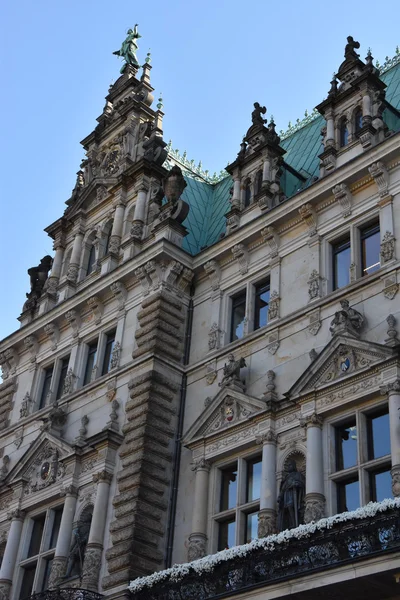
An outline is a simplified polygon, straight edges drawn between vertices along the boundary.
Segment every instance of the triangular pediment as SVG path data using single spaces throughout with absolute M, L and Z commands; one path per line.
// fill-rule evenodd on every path
M 73 197 L 67 202 L 68 207 L 64 215 L 71 219 L 77 213 L 82 210 L 86 211 L 100 203 L 109 194 L 109 190 L 118 182 L 115 178 L 96 178 L 80 192 L 77 199 L 73 201 Z
M 41 490 L 62 479 L 65 474 L 65 468 L 63 461 L 66 457 L 71 456 L 74 452 L 73 448 L 64 441 L 57 438 L 48 432 L 42 432 L 26 452 L 19 460 L 16 466 L 11 470 L 6 479 L 7 484 L 21 480 L 24 482 L 25 494 Z
M 228 387 L 224 387 L 210 402 L 186 433 L 185 438 L 185 445 L 189 445 L 198 440 L 209 437 L 227 429 L 232 429 L 246 421 L 256 414 L 266 410 L 266 402 L 249 396 L 233 388 Z
M 291 399 L 295 399 L 322 388 L 335 384 L 360 372 L 368 370 L 378 364 L 382 363 L 395 356 L 394 350 L 384 345 L 361 340 L 344 335 L 338 335 L 333 338 L 285 395 Z

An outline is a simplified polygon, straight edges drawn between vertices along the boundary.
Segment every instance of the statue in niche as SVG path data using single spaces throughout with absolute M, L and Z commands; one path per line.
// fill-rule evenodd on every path
M 73 537 L 68 559 L 68 564 L 65 579 L 69 578 L 76 575 L 81 575 L 83 571 L 83 565 L 86 548 L 88 542 L 90 529 L 92 518 L 92 513 L 88 511 L 84 511 L 81 516 L 76 528 L 73 531 Z
M 359 334 L 364 322 L 364 317 L 356 310 L 350 307 L 348 299 L 340 300 L 341 310 L 335 312 L 334 318 L 331 322 L 330 331 L 333 334 L 340 333 L 346 330 L 352 333 Z
M 135 24 L 134 29 L 128 29 L 127 36 L 123 42 L 120 50 L 113 52 L 113 54 L 121 57 L 124 59 L 125 63 L 120 70 L 121 74 L 125 71 L 126 65 L 130 65 L 136 68 L 140 66 L 137 59 L 136 54 L 138 47 L 137 40 L 141 37 L 138 31 L 138 24 Z
M 261 125 L 263 126 L 267 121 L 267 119 L 265 119 L 260 115 L 265 114 L 266 114 L 267 110 L 265 106 L 261 107 L 259 103 L 255 101 L 254 105 L 254 109 L 252 112 L 252 121 L 253 125 Z
M 278 498 L 278 524 L 280 532 L 286 529 L 298 527 L 303 520 L 305 489 L 305 483 L 304 476 L 297 469 L 295 460 L 291 459 L 287 462 L 286 473 L 282 481 Z
M 359 49 L 360 47 L 360 43 L 354 40 L 353 36 L 348 36 L 347 39 L 347 43 L 345 47 L 345 59 L 348 60 L 348 59 L 352 60 L 357 59 L 359 58 L 359 54 L 355 52 L 355 49 Z
M 228 354 L 228 363 L 225 363 L 223 370 L 223 377 L 219 385 L 222 387 L 238 384 L 241 386 L 240 369 L 246 366 L 246 362 L 244 358 L 240 356 L 239 360 L 235 360 L 234 354 Z

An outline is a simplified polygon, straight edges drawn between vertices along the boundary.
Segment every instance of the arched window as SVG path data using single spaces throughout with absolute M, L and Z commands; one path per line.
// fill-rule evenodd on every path
M 340 147 L 345 147 L 348 143 L 348 138 L 349 134 L 348 130 L 348 126 L 346 118 L 345 117 L 341 119 L 340 126 Z
M 249 206 L 251 201 L 251 183 L 249 179 L 247 179 L 245 183 L 244 196 L 244 206 L 245 208 Z
M 358 134 L 362 128 L 363 126 L 363 119 L 362 108 L 358 107 L 355 112 L 354 117 L 355 133 Z
M 91 244 L 88 256 L 87 267 L 86 272 L 86 276 L 90 274 L 93 270 L 96 259 L 96 253 L 94 244 Z
M 262 182 L 263 178 L 263 174 L 262 170 L 260 170 L 256 173 L 255 182 L 255 193 L 256 195 L 261 192 Z

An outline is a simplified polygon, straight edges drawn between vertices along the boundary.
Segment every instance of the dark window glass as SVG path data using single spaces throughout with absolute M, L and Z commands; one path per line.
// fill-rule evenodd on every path
M 45 521 L 45 515 L 43 515 L 34 519 L 33 527 L 28 552 L 27 558 L 37 555 L 39 553 L 41 542 Z
M 21 588 L 19 597 L 22 599 L 25 599 L 30 597 L 32 593 L 35 574 L 36 569 L 36 565 L 32 565 L 27 567 L 24 567 L 24 571 Z
M 338 501 L 338 511 L 341 512 L 356 510 L 360 506 L 359 493 L 359 483 L 358 479 L 354 479 L 349 481 L 337 483 Z
M 340 146 L 343 147 L 347 145 L 348 143 L 348 130 L 347 121 L 343 118 L 340 125 Z
M 384 412 L 369 416 L 367 421 L 368 441 L 368 459 L 371 460 L 390 454 L 390 439 L 389 416 L 387 409 Z
M 357 465 L 357 431 L 355 420 L 347 424 L 336 428 L 336 469 L 339 470 L 345 469 Z
M 56 546 L 59 533 L 62 515 L 63 511 L 61 507 L 60 509 L 56 509 L 54 512 L 54 518 L 50 540 L 49 549 L 55 548 Z
M 385 470 L 370 473 L 370 478 L 371 500 L 379 502 L 387 498 L 392 498 L 392 480 L 390 472 L 390 467 Z
M 235 465 L 229 468 L 221 470 L 221 493 L 220 510 L 226 510 L 235 507 L 237 502 L 237 466 Z
M 245 188 L 244 201 L 244 206 L 247 207 L 250 205 L 251 199 L 251 187 L 250 182 L 246 182 Z
M 245 544 L 250 542 L 258 537 L 258 510 L 257 512 L 246 514 L 246 537 Z
M 270 296 L 270 281 L 257 285 L 256 289 L 255 300 L 255 311 L 254 328 L 255 330 L 266 325 L 268 321 L 268 308 Z
M 103 375 L 109 372 L 111 364 L 112 352 L 114 347 L 115 341 L 115 331 L 107 334 L 106 339 L 104 359 L 103 358 L 102 375 Z
M 260 498 L 261 488 L 261 470 L 262 462 L 260 458 L 254 460 L 247 463 L 247 485 L 246 502 L 250 502 Z
M 219 525 L 219 531 L 218 550 L 223 550 L 235 546 L 235 538 L 236 524 L 234 518 L 230 519 L 232 520 L 221 522 Z
M 49 582 L 49 578 L 53 562 L 53 557 L 45 560 L 44 576 L 42 585 L 40 591 L 44 591 L 47 590 Z
M 45 368 L 42 390 L 40 399 L 39 408 L 43 408 L 46 404 L 47 397 L 50 390 L 52 375 L 53 375 L 54 365 L 49 366 L 46 370 Z
M 255 194 L 258 194 L 261 190 L 262 186 L 263 174 L 261 170 L 257 172 L 255 179 Z
M 56 399 L 57 399 L 61 398 L 63 391 L 66 376 L 68 371 L 69 360 L 69 356 L 63 359 L 62 358 L 61 364 L 59 381 L 57 391 Z
M 97 351 L 97 346 L 98 342 L 97 341 L 89 345 L 85 371 L 83 385 L 85 385 L 91 381 L 93 368 L 94 368 L 96 359 Z
M 106 240 L 104 255 L 107 255 L 109 252 L 109 248 L 111 237 L 112 231 L 112 227 L 111 225 L 107 235 Z
M 362 271 L 362 276 L 367 275 L 377 271 L 380 267 L 380 233 L 379 224 L 375 224 L 361 230 Z
M 95 265 L 96 254 L 94 245 L 92 244 L 90 248 L 88 259 L 87 269 L 86 274 L 88 275 L 93 271 L 94 263 Z
M 244 327 L 244 323 L 246 307 L 246 292 L 244 292 L 232 298 L 232 307 L 231 326 L 230 341 L 242 338 L 244 333 L 243 329 Z
M 363 116 L 361 108 L 358 108 L 355 113 L 354 119 L 355 125 L 355 130 L 356 134 L 359 133 L 363 126 Z
M 350 247 L 350 239 L 346 238 L 332 246 L 333 264 L 333 290 L 338 289 L 349 284 L 349 271 L 351 262 Z

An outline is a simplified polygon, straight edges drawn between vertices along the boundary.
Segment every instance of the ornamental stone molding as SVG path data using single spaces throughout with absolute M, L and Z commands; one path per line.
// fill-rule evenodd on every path
M 110 285 L 110 289 L 113 295 L 116 299 L 118 304 L 118 307 L 119 311 L 123 311 L 125 306 L 125 303 L 127 295 L 127 291 L 124 285 L 121 281 L 115 281 Z
M 394 497 L 400 497 L 400 465 L 396 465 L 391 469 L 392 485 L 392 493 Z
M 256 436 L 255 440 L 257 445 L 263 445 L 269 443 L 276 445 L 277 443 L 277 434 L 271 429 L 268 430 L 257 435 Z
M 113 476 L 113 474 L 104 469 L 94 474 L 93 473 L 92 478 L 94 483 L 105 482 L 109 484 L 111 483 Z
M 335 312 L 334 318 L 331 322 L 330 329 L 332 336 L 339 335 L 349 335 L 358 338 L 364 325 L 364 318 L 359 311 L 351 307 L 347 299 L 340 300 L 341 310 Z
M 101 322 L 102 317 L 104 310 L 104 306 L 98 296 L 93 296 L 87 300 L 87 304 L 90 309 L 94 319 L 94 323 L 98 326 Z
M 63 580 L 67 569 L 68 557 L 55 556 L 52 561 L 51 571 L 50 573 L 48 585 L 48 590 L 56 589 Z
M 271 509 L 261 509 L 258 514 L 258 538 L 262 538 L 277 533 L 277 515 L 275 510 Z
M 340 205 L 343 217 L 346 217 L 350 215 L 352 211 L 352 195 L 348 186 L 344 183 L 340 183 L 335 186 L 332 190 L 333 196 L 334 194 L 335 199 Z
M 120 406 L 120 404 L 117 399 L 114 398 L 111 402 L 111 410 L 109 416 L 109 420 L 106 424 L 106 426 L 102 429 L 104 430 L 108 430 L 108 429 L 116 431 L 119 431 L 118 420 L 118 409 Z
M 92 545 L 88 544 L 85 551 L 82 572 L 82 586 L 85 588 L 97 591 L 100 572 L 103 548 L 96 545 Z
M 400 395 L 400 379 L 398 378 L 393 381 L 386 384 L 380 387 L 380 391 L 382 395 Z
M 187 556 L 188 563 L 194 561 L 204 557 L 207 553 L 207 536 L 204 534 L 198 533 L 194 533 L 189 536 Z
M 263 395 L 262 398 L 267 402 L 275 402 L 277 399 L 277 395 L 275 391 L 276 387 L 275 381 L 276 375 L 274 371 L 272 370 L 268 370 L 267 373 L 267 377 L 266 390 Z
M 317 233 L 317 217 L 315 212 L 310 203 L 306 203 L 297 210 L 308 228 L 308 233 L 309 237 L 314 237 Z
M 391 314 L 386 318 L 387 324 L 388 322 L 387 337 L 385 340 L 385 344 L 390 347 L 396 347 L 400 345 L 400 341 L 397 337 L 397 330 L 395 326 L 397 321 L 395 317 Z
M 121 349 L 122 351 L 121 345 L 119 341 L 116 341 L 113 347 L 111 355 L 110 366 L 110 370 L 113 370 L 118 368 L 120 363 Z
M 240 379 L 240 372 L 242 368 L 246 367 L 246 362 L 244 357 L 240 357 L 237 361 L 232 353 L 228 355 L 228 363 L 225 363 L 223 370 L 223 376 L 221 381 L 219 384 L 220 387 L 226 387 L 236 389 L 240 391 L 245 391 L 245 386 L 244 382 Z
M 311 273 L 308 282 L 308 288 L 309 300 L 310 302 L 317 299 L 321 298 L 321 279 L 318 271 L 314 269 Z
M 268 337 L 267 339 L 268 341 L 266 347 L 270 355 L 275 355 L 280 345 L 279 335 L 279 331 L 277 329 L 276 331 L 271 333 Z
M 310 334 L 314 336 L 318 333 L 322 325 L 322 322 L 320 318 L 320 309 L 317 309 L 317 310 L 311 313 L 309 313 L 309 323 L 307 328 Z
M 212 351 L 220 348 L 221 344 L 221 337 L 223 333 L 223 331 L 221 330 L 216 322 L 214 322 L 211 326 L 211 327 L 208 334 L 208 345 L 209 351 Z
M 24 418 L 28 417 L 31 413 L 33 405 L 33 401 L 31 397 L 29 392 L 26 392 L 26 393 L 22 401 L 20 411 L 20 418 Z
M 382 161 L 378 161 L 372 164 L 368 169 L 371 176 L 375 181 L 376 185 L 377 185 L 380 197 L 383 198 L 389 195 L 389 173 L 385 165 Z
M 168 263 L 164 262 L 158 262 L 155 260 L 151 260 L 146 263 L 135 270 L 135 275 L 138 279 L 142 287 L 142 294 L 146 296 L 161 289 L 166 289 L 169 291 L 173 291 L 180 296 L 183 291 L 184 293 L 190 284 L 194 274 L 192 270 L 185 267 L 177 261 L 173 260 Z
M 268 312 L 268 321 L 279 318 L 280 301 L 279 294 L 275 289 L 271 294 L 270 297 Z
M 311 362 L 315 361 L 317 359 L 318 355 L 317 351 L 313 348 L 309 351 L 309 357 Z
M 15 375 L 16 371 L 19 361 L 19 356 L 17 352 L 14 348 L 7 348 L 4 352 L 0 353 L 0 365 L 2 372 L 3 380 L 5 380 L 11 375 Z
M 192 464 L 191 465 L 191 470 L 193 471 L 204 470 L 208 472 L 209 472 L 211 468 L 211 464 L 208 460 L 203 457 L 193 460 Z
M 232 253 L 239 266 L 239 271 L 241 275 L 245 275 L 248 271 L 249 265 L 249 253 L 244 243 L 240 243 L 235 245 L 231 249 Z
M 46 335 L 49 339 L 51 343 L 51 348 L 53 351 L 57 349 L 58 342 L 60 337 L 60 334 L 59 329 L 56 323 L 49 323 L 44 326 L 44 331 Z
M 308 415 L 300 418 L 300 426 L 303 427 L 309 428 L 310 427 L 317 427 L 322 428 L 323 424 L 323 417 L 319 415 L 315 412 L 314 412 L 310 415 Z
M 7 513 L 7 519 L 10 520 L 24 520 L 26 515 L 26 512 L 19 508 L 15 508 Z
M 36 362 L 36 357 L 39 349 L 39 345 L 37 339 L 34 335 L 28 335 L 24 340 L 24 348 L 29 352 L 30 356 L 30 360 L 31 364 Z
M 65 377 L 62 393 L 62 397 L 63 396 L 70 394 L 74 391 L 75 381 L 76 381 L 76 377 L 71 368 L 69 368 Z
M 394 235 L 387 230 L 382 239 L 380 247 L 380 252 L 382 263 L 385 263 L 395 259 L 395 239 Z
M 216 260 L 210 260 L 204 264 L 204 269 L 210 279 L 211 287 L 213 291 L 217 291 L 220 287 L 221 275 L 221 270 L 219 265 Z
M 78 488 L 72 484 L 67 484 L 69 485 L 62 485 L 62 486 L 60 490 L 60 496 L 63 497 L 69 495 L 76 497 L 78 496 Z
M 305 495 L 305 506 L 304 519 L 305 523 L 315 522 L 325 517 L 325 498 L 322 494 L 314 493 L 310 493 Z
M 45 431 L 51 431 L 56 434 L 61 435 L 63 428 L 67 421 L 68 414 L 63 408 L 59 407 L 58 402 L 54 401 L 51 409 L 47 416 L 42 419 L 43 423 L 42 430 Z
M 270 254 L 269 253 L 270 258 L 274 258 L 278 256 L 279 248 L 279 236 L 274 227 L 272 226 L 268 226 L 260 231 L 264 243 L 265 243 L 269 246 Z
M 206 365 L 206 379 L 207 385 L 212 385 L 216 379 L 217 377 L 217 364 L 215 359 L 214 361 L 210 362 Z
M 75 309 L 73 309 L 68 311 L 65 314 L 65 318 L 68 323 L 72 329 L 72 337 L 75 338 L 78 336 L 80 325 L 80 317 L 78 313 Z
M 399 288 L 399 284 L 397 282 L 396 278 L 396 274 L 393 274 L 386 277 L 385 276 L 384 283 L 383 294 L 386 299 L 393 300 L 397 293 Z

